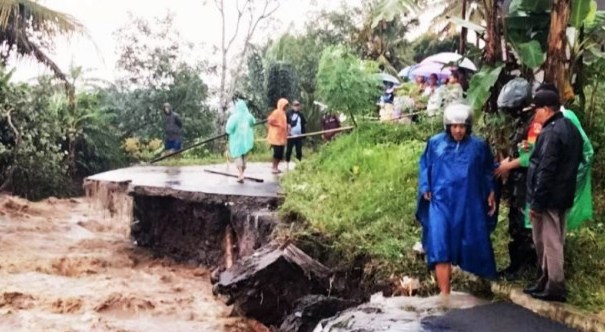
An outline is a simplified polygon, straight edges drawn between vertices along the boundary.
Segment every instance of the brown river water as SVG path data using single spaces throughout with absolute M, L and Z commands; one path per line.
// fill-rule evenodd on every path
M 108 213 L 91 205 L 84 199 L 59 200 L 51 199 L 35 203 L 8 196 L 0 196 L 0 331 L 189 331 L 254 331 L 259 329 L 254 322 L 235 317 L 229 317 L 230 309 L 212 295 L 209 272 L 203 268 L 178 264 L 168 259 L 154 257 L 149 253 L 133 246 L 128 236 L 128 221 L 123 218 L 110 218 Z

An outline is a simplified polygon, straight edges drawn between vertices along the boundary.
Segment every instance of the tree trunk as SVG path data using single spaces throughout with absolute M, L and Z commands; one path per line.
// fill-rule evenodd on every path
M 464 54 L 465 53 L 465 49 L 467 37 L 467 29 L 464 27 L 462 27 L 461 31 L 459 48 L 459 52 L 460 54 Z M 466 20 L 467 2 L 467 0 L 462 0 L 462 20 Z
M 499 0 L 483 0 L 487 20 L 486 29 L 486 44 L 484 54 L 486 64 L 490 66 L 495 66 L 498 62 L 503 61 L 502 52 L 502 42 L 501 27 L 499 13 Z M 497 112 L 497 97 L 503 83 L 498 80 L 492 89 L 489 100 L 484 109 L 487 113 L 493 113 Z
M 555 84 L 561 93 L 562 98 L 565 94 L 569 87 L 567 80 L 565 67 L 567 62 L 566 51 L 566 31 L 569 19 L 571 7 L 571 0 L 555 0 L 551 12 L 551 19 L 548 40 L 548 47 L 546 64 L 545 69 L 545 81 Z
M 486 36 L 485 59 L 487 65 L 495 65 L 501 58 L 501 37 L 498 13 L 498 0 L 488 0 L 484 1 L 487 20 Z

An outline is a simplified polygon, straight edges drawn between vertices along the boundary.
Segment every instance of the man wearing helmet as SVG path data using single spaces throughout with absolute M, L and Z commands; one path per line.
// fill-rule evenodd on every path
M 515 78 L 507 83 L 500 92 L 497 102 L 499 109 L 513 118 L 513 132 L 509 139 L 509 157 L 501 162 L 501 166 L 496 171 L 496 175 L 501 179 L 506 177 L 505 193 L 508 198 L 509 208 L 508 219 L 509 225 L 508 229 L 510 240 L 508 245 L 510 261 L 510 265 L 499 273 L 508 280 L 515 279 L 519 271 L 526 267 L 535 266 L 537 260 L 530 230 L 525 227 L 526 182 L 527 168 L 519 165 L 513 165 L 520 156 L 520 149 L 527 139 L 534 141 L 541 128 L 534 128 L 532 120 L 534 113 L 530 106 L 532 98 L 530 83 L 523 78 Z
M 428 142 L 420 161 L 419 178 L 419 202 L 416 216 L 423 228 L 422 243 L 425 250 L 429 267 L 435 270 L 441 294 L 447 296 L 450 292 L 451 265 L 456 265 L 465 270 L 482 277 L 491 278 L 496 276 L 495 260 L 489 234 L 495 226 L 494 214 L 495 207 L 493 172 L 495 167 L 494 159 L 489 147 L 483 140 L 471 135 L 472 127 L 471 106 L 456 103 L 448 106 L 444 112 L 445 131 L 431 138 Z

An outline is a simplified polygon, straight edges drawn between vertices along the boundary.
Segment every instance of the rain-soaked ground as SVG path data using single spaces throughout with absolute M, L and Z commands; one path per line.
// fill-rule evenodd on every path
M 236 175 L 237 171 L 234 164 L 228 165 L 224 164 L 204 166 L 171 167 L 155 166 L 137 166 L 110 171 L 92 176 L 87 178 L 88 180 L 104 182 L 114 182 L 131 181 L 131 185 L 135 187 L 167 188 L 184 192 L 191 192 L 220 195 L 233 195 L 255 197 L 276 197 L 280 188 L 278 182 L 279 178 L 270 172 L 270 163 L 248 163 L 245 176 L 263 180 L 263 182 L 257 182 L 247 179 L 244 185 L 236 182 L 236 178 L 206 172 L 205 170 L 211 170 Z
M 246 320 L 228 317 L 229 309 L 212 295 L 208 271 L 201 268 L 179 264 L 167 259 L 158 259 L 133 247 L 128 238 L 128 223 L 106 217 L 103 212 L 92 208 L 83 199 L 67 200 L 48 200 L 37 204 L 10 197 L 0 197 L 0 331 L 247 331 L 251 330 Z

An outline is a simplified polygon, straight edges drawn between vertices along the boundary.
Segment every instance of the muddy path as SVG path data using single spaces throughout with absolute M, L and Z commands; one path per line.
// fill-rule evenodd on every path
M 36 204 L 12 197 L 0 196 L 0 331 L 255 331 L 252 323 L 242 319 L 229 317 L 230 309 L 213 297 L 208 271 L 195 266 L 187 266 L 162 258 L 154 258 L 150 253 L 134 247 L 128 237 L 129 223 L 91 206 L 85 199 L 60 200 L 50 199 Z

